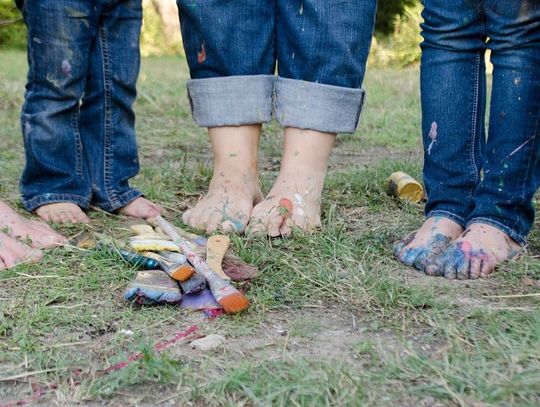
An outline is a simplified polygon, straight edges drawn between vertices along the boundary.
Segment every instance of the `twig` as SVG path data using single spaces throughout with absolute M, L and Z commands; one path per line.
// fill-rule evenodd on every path
M 63 343 L 48 345 L 42 345 L 35 348 L 37 349 L 46 349 L 62 347 L 76 346 L 86 344 L 93 343 L 90 341 L 79 341 L 81 342 Z M 17 351 L 21 349 L 20 347 L 12 347 L 14 348 L 9 348 L 10 351 Z
M 536 297 L 540 296 L 540 293 L 530 293 L 529 294 L 525 294 L 505 295 L 485 295 L 482 297 L 487 298 L 521 298 L 532 297 Z
M 60 369 L 45 369 L 47 370 L 42 370 L 38 371 L 28 372 L 16 375 L 0 378 L 0 382 L 5 381 L 11 381 L 32 376 L 39 374 L 53 372 L 58 370 Z
M 16 272 L 16 274 L 25 277 L 29 279 L 45 279 L 49 278 L 68 279 L 75 279 L 79 277 L 72 276 L 68 276 L 50 275 L 31 275 L 20 272 Z

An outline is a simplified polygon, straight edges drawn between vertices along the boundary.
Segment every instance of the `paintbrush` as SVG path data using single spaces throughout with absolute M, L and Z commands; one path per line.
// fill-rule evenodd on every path
M 207 263 L 203 260 L 194 252 L 191 244 L 179 235 L 172 225 L 167 222 L 160 216 L 147 220 L 154 223 L 178 245 L 183 253 L 188 259 L 191 264 L 195 267 L 196 271 L 205 277 L 216 300 L 223 308 L 226 313 L 236 313 L 244 310 L 250 305 L 247 297 L 230 284 L 222 279 L 209 267 Z
M 184 293 L 189 294 L 198 292 L 202 290 L 206 287 L 206 279 L 201 275 L 195 271 L 192 267 L 187 261 L 186 257 L 182 254 L 175 252 L 158 252 L 159 255 L 166 260 L 172 262 L 181 263 L 185 263 L 193 269 L 193 274 L 187 280 L 183 281 L 178 281 Z
M 258 275 L 259 271 L 257 267 L 248 264 L 229 250 L 223 259 L 222 266 L 224 273 L 230 277 L 234 281 L 247 281 L 253 279 Z M 175 230 L 179 233 L 179 235 L 190 242 L 195 253 L 200 257 L 205 258 L 207 253 L 207 239 L 201 236 L 188 232 L 181 228 L 174 226 Z
M 162 256 L 152 252 L 144 252 L 144 256 L 155 260 L 159 264 L 159 268 L 164 271 L 172 278 L 175 280 L 183 282 L 191 278 L 194 273 L 195 273 L 195 269 L 188 263 L 184 255 L 179 255 L 178 261 L 170 261 Z
M 206 261 L 213 271 L 220 276 L 224 280 L 229 281 L 232 279 L 226 274 L 225 274 L 222 268 L 222 263 L 224 256 L 228 249 L 230 245 L 230 237 L 223 235 L 214 235 L 209 237 L 207 243 L 207 252 Z

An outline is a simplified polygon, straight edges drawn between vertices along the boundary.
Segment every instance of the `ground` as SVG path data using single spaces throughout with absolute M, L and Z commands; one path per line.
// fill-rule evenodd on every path
M 236 253 L 262 270 L 261 276 L 245 288 L 253 306 L 244 314 L 210 320 L 198 313 L 187 313 L 174 307 L 132 307 L 122 299 L 122 291 L 136 271 L 104 252 L 59 249 L 49 252 L 39 265 L 25 265 L 0 274 L 0 405 L 45 393 L 36 405 L 128 406 L 133 405 L 235 405 L 492 406 L 539 406 L 540 402 L 540 233 L 537 225 L 526 254 L 501 267 L 493 277 L 483 281 L 452 281 L 427 277 L 397 263 L 391 256 L 391 243 L 422 223 L 422 205 L 404 204 L 387 195 L 384 181 L 392 171 L 403 170 L 420 177 L 418 69 L 394 70 L 370 69 L 365 85 L 369 95 L 358 133 L 338 138 L 323 199 L 323 233 L 286 239 L 232 238 Z M 186 64 L 182 58 L 154 58 L 144 60 L 136 109 L 142 171 L 133 183 L 169 210 L 169 218 L 180 224 L 182 211 L 202 194 L 211 175 L 208 139 L 191 121 L 185 92 Z M 0 196 L 20 209 L 17 184 L 23 161 L 18 115 L 24 89 L 25 58 L 22 52 L 1 52 L 0 62 Z M 199 334 L 219 333 L 227 338 L 223 348 L 202 354 L 181 340 L 159 353 L 153 345 L 195 325 Z M 263 186 L 267 191 L 279 165 L 281 130 L 274 124 L 266 127 L 262 145 Z M 56 228 L 70 237 L 86 229 L 126 237 L 128 220 L 91 211 L 91 225 Z M 137 352 L 143 356 L 122 370 L 105 370 Z

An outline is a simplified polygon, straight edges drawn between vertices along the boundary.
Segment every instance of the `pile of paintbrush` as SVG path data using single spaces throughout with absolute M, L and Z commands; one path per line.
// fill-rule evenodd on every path
M 136 252 L 138 257 L 124 258 L 132 263 L 136 261 L 146 269 L 159 267 L 160 270 L 147 270 L 139 272 L 135 280 L 129 284 L 125 292 L 125 299 L 143 304 L 168 303 L 179 303 L 186 308 L 209 309 L 221 308 L 227 313 L 239 312 L 247 308 L 249 304 L 247 298 L 231 284 L 229 280 L 244 281 L 249 280 L 257 275 L 257 269 L 227 252 L 231 241 L 227 236 L 213 236 L 208 239 L 193 235 L 171 225 L 162 218 L 158 217 L 150 221 L 156 228 L 149 225 L 135 225 L 130 228 L 136 235 L 129 239 L 129 246 Z

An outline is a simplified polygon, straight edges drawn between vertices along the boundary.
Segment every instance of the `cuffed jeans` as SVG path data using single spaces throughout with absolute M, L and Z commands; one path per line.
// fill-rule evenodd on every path
M 24 207 L 31 211 L 42 205 L 60 202 L 71 202 L 85 208 L 92 204 L 110 212 L 124 206 L 142 194 L 131 187 L 127 181 L 138 173 L 139 168 L 132 106 L 136 96 L 136 83 L 140 66 L 139 42 L 142 14 L 141 0 L 24 0 L 23 13 L 28 29 L 28 54 L 29 70 L 27 88 L 22 114 L 22 126 L 26 155 L 26 165 L 20 182 Z
M 494 0 L 424 0 L 421 78 L 423 143 L 425 152 L 424 179 L 428 196 L 425 215 L 447 217 L 465 227 L 473 223 L 486 223 L 500 229 L 520 244 L 524 244 L 534 221 L 533 196 L 539 185 L 540 173 L 540 1 Z M 485 122 L 486 104 L 486 78 L 484 58 L 486 49 L 490 49 L 493 66 L 493 85 L 488 135 L 486 140 Z
M 192 79 L 187 84 L 194 120 L 203 127 L 234 126 L 269 122 L 273 117 L 285 126 L 334 133 L 356 131 L 364 99 L 364 92 L 361 88 L 373 31 L 376 5 L 376 0 L 343 0 L 338 2 L 323 0 L 208 0 L 201 2 L 178 0 L 184 45 Z

